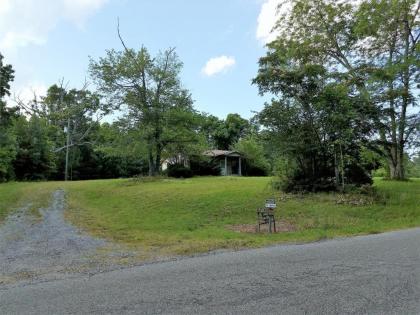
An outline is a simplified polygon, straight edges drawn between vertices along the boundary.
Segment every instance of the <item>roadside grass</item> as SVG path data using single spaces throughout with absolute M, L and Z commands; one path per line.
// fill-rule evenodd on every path
M 0 223 L 4 220 L 11 211 L 30 204 L 30 211 L 35 215 L 39 215 L 39 208 L 48 206 L 52 192 L 60 185 L 56 182 L 11 182 L 9 183 L 4 183 L 0 184 Z
M 139 250 L 145 259 L 163 256 L 199 253 L 219 249 L 236 249 L 250 247 L 255 247 L 284 242 L 307 242 L 336 237 L 376 233 L 393 230 L 420 226 L 420 178 L 404 182 L 388 181 L 376 178 L 375 185 L 378 193 L 375 200 L 363 195 L 343 195 L 332 193 L 297 195 L 286 195 L 271 189 L 271 178 L 223 177 L 198 177 L 190 179 L 166 179 L 139 181 L 124 179 L 68 182 L 10 183 L 0 185 L 0 222 L 12 210 L 30 203 L 33 211 L 48 205 L 51 194 L 55 189 L 64 188 L 67 192 L 67 203 L 66 218 L 89 233 Z M 272 234 L 262 233 L 260 234 L 237 232 L 228 228 L 233 225 L 247 225 L 252 227 L 256 222 L 256 208 L 263 206 L 264 200 L 274 195 L 277 199 L 276 219 L 293 227 L 291 231 Z M 352 205 L 349 201 L 356 200 L 358 205 Z
M 168 179 L 146 182 L 138 182 L 131 180 L 103 180 L 65 183 L 64 187 L 68 192 L 68 210 L 65 215 L 70 221 L 95 235 L 137 248 L 154 256 L 198 253 L 223 248 L 235 249 L 249 247 L 256 247 L 283 242 L 305 242 L 343 236 L 377 233 L 392 230 L 420 226 L 420 179 L 415 179 L 405 182 L 397 182 L 374 179 L 379 196 L 373 203 L 363 205 L 337 204 L 342 196 L 331 193 L 296 196 L 282 194 L 271 189 L 271 178 L 221 177 L 204 177 L 181 180 Z M 265 199 L 273 195 L 279 200 L 276 215 L 277 220 L 286 222 L 295 227 L 293 231 L 274 234 L 260 234 L 236 232 L 226 228 L 231 225 L 248 224 L 255 224 L 256 218 L 255 209 L 263 205 Z M 363 195 L 356 195 L 352 198 L 365 199 Z

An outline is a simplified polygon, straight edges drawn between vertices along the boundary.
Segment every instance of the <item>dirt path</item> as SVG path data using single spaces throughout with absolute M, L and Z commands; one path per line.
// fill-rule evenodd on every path
M 118 268 L 117 258 L 127 257 L 132 254 L 103 240 L 94 238 L 81 232 L 75 227 L 64 220 L 65 194 L 63 190 L 56 190 L 52 196 L 52 201 L 48 209 L 40 209 L 41 219 L 33 216 L 29 212 L 30 205 L 11 214 L 0 227 L 0 286 L 57 279 L 83 273 L 88 275 L 106 270 Z

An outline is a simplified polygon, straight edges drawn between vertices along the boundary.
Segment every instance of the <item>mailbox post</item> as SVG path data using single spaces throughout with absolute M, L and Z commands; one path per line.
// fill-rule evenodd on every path
M 276 224 L 274 214 L 274 210 L 276 207 L 276 203 L 275 199 L 267 199 L 265 203 L 265 207 L 262 209 L 257 209 L 257 220 L 258 227 L 257 229 L 259 233 L 260 229 L 260 226 L 264 224 L 268 224 L 269 226 L 269 233 L 272 233 L 272 227 L 274 228 L 274 232 L 276 232 Z

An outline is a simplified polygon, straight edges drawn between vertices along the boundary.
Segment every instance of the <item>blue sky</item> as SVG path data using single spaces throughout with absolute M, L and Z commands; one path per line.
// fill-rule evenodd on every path
M 16 71 L 16 79 L 12 91 L 23 98 L 29 98 L 33 90 L 38 94 L 43 94 L 46 88 L 64 77 L 71 87 L 80 87 L 88 76 L 87 69 L 90 56 L 95 59 L 104 55 L 106 49 L 122 49 L 116 31 L 117 17 L 119 17 L 121 31 L 128 47 L 139 48 L 143 43 L 152 54 L 169 47 L 175 47 L 184 65 L 181 77 L 183 83 L 191 92 L 197 109 L 223 118 L 229 113 L 238 113 L 247 118 L 253 116 L 252 111 L 259 111 L 262 107 L 265 99 L 258 95 L 257 87 L 251 85 L 252 78 L 256 75 L 258 58 L 265 53 L 264 43 L 270 38 L 270 30 L 275 19 L 275 5 L 280 0 L 215 0 L 209 1 L 187 0 L 0 0 L 0 52 L 5 56 L 6 62 L 12 63 Z

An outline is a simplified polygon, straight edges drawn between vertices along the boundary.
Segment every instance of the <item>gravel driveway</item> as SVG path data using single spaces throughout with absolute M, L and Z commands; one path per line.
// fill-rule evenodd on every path
M 39 281 L 58 279 L 81 273 L 96 273 L 105 269 L 109 270 L 111 267 L 105 256 L 129 255 L 112 245 L 113 253 L 108 250 L 111 244 L 103 240 L 94 238 L 82 232 L 64 220 L 65 194 L 63 190 L 56 190 L 52 196 L 52 202 L 48 208 L 40 210 L 41 218 L 31 215 L 29 211 L 29 205 L 11 214 L 0 227 L 0 286 Z M 101 255 L 98 250 L 103 250 Z

